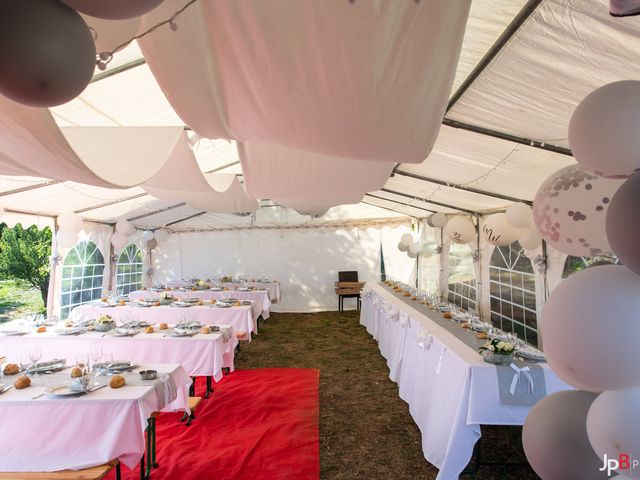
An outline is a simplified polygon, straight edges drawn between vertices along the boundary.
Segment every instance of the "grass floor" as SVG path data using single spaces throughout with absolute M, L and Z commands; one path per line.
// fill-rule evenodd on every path
M 410 416 L 407 404 L 399 398 L 397 385 L 388 378 L 388 367 L 380 354 L 376 343 L 359 323 L 359 314 L 355 312 L 329 312 L 312 314 L 273 314 L 269 320 L 260 323 L 259 334 L 251 344 L 243 343 L 236 359 L 236 368 L 296 367 L 320 369 L 320 429 L 321 479 L 434 479 L 438 470 L 426 462 L 422 453 L 420 432 Z M 525 462 L 520 439 L 520 429 L 515 427 L 482 427 L 483 434 L 481 455 L 484 460 L 517 463 Z M 515 466 L 508 467 L 484 466 L 479 469 L 475 478 L 479 480 L 504 479 L 532 480 L 538 478 L 529 467 Z M 460 480 L 471 480 L 473 475 L 462 475 Z
M 44 305 L 39 291 L 34 288 L 29 288 L 19 284 L 12 280 L 0 280 L 0 324 L 23 316 L 28 313 L 43 313 L 44 309 Z

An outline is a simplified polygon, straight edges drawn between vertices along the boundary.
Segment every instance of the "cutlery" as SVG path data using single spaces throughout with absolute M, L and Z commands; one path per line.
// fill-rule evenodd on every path
M 91 389 L 87 390 L 87 393 L 91 393 L 103 388 L 107 387 L 109 385 L 107 384 L 102 384 L 104 385 L 100 385 Z
M 30 398 L 34 399 L 37 399 L 45 395 L 45 392 L 43 392 L 39 394 L 32 397 Z
M 9 386 L 3 388 L 0 392 L 0 394 L 4 393 L 13 388 L 13 385 L 9 385 Z

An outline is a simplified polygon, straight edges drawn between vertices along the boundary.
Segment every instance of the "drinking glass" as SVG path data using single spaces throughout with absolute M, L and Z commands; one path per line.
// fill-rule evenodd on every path
M 29 375 L 29 370 L 31 366 L 30 360 L 28 355 L 22 354 L 20 360 L 20 365 L 22 371 L 23 369 L 28 377 Z
M 93 361 L 94 365 L 100 362 L 101 359 L 103 355 L 103 351 L 102 347 L 98 346 L 95 346 L 91 348 L 91 357 Z
M 89 354 L 85 353 L 84 354 L 80 353 L 76 355 L 76 362 L 77 366 L 84 370 L 87 366 L 89 359 Z
M 30 348 L 29 351 L 29 358 L 33 364 L 34 368 L 36 366 L 38 361 L 42 358 L 42 349 L 40 348 Z

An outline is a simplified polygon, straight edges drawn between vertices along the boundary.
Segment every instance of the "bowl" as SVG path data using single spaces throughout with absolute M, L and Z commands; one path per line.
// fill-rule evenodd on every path
M 157 378 L 157 371 L 155 370 L 143 370 L 139 372 L 140 375 L 142 380 L 152 380 Z
M 106 332 L 111 330 L 115 328 L 116 324 L 114 320 L 110 322 L 106 322 L 102 323 L 98 322 L 95 323 L 95 330 L 98 332 Z
M 509 365 L 513 361 L 514 355 L 513 353 L 509 354 L 499 354 L 484 350 L 481 354 L 485 362 L 496 365 Z

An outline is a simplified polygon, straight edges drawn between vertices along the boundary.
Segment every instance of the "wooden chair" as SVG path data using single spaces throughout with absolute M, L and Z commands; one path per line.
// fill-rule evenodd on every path
M 338 282 L 335 283 L 335 292 L 338 296 L 338 305 L 340 313 L 344 311 L 344 298 L 356 298 L 357 308 L 359 311 L 361 302 L 360 297 L 360 293 L 364 285 L 364 282 L 358 282 L 358 271 L 343 271 L 338 273 Z
M 120 464 L 118 460 L 113 460 L 105 464 L 80 470 L 64 470 L 52 472 L 0 472 L 0 479 L 5 480 L 98 480 L 102 479 L 115 468 L 116 474 L 116 480 L 121 480 L 121 475 Z

